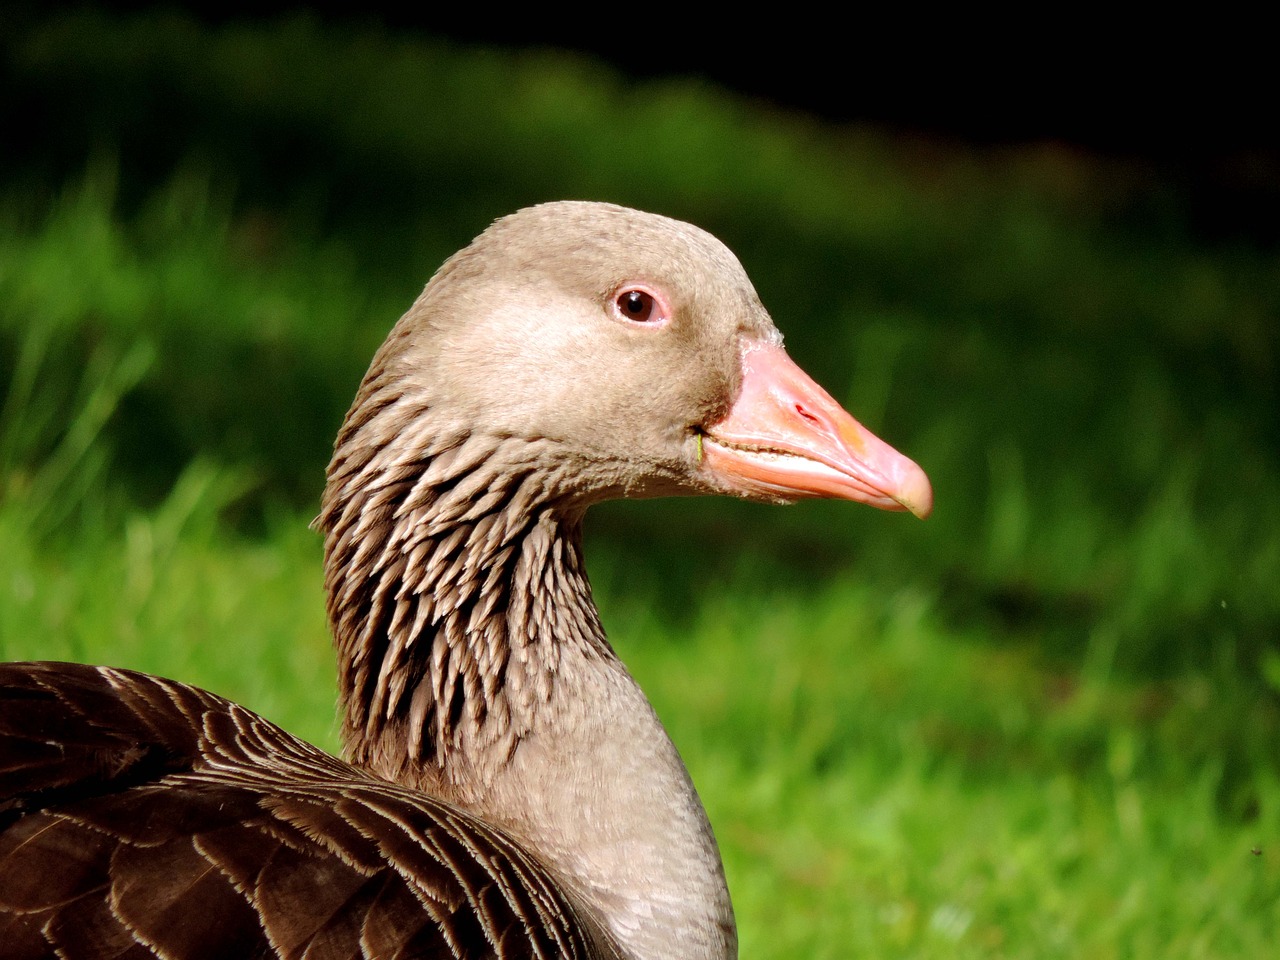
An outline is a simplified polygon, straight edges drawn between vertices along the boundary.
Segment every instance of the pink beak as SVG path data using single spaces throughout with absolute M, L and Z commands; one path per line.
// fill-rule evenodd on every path
M 906 510 L 923 519 L 931 513 L 933 498 L 930 483 L 921 468 L 863 427 L 787 356 L 782 346 L 754 341 L 743 345 L 743 379 L 740 395 L 726 417 L 706 430 L 702 447 L 706 465 L 722 485 L 739 494 L 786 501 L 815 497 L 848 499 L 888 510 Z

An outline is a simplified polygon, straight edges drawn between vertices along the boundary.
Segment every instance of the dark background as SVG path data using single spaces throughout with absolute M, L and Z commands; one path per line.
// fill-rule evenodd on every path
M 1140 159 L 1177 192 L 1190 225 L 1207 238 L 1241 237 L 1268 244 L 1280 243 L 1280 124 L 1275 106 L 1280 91 L 1267 29 L 1260 23 L 1198 11 L 1195 20 L 1149 23 L 1072 8 L 1043 8 L 1035 19 L 887 9 L 849 11 L 849 23 L 836 23 L 803 10 L 752 17 L 725 15 L 693 21 L 676 10 L 649 9 L 594 11 L 590 22 L 540 10 L 478 15 L 434 4 L 246 2 L 116 0 L 88 7 L 122 15 L 180 10 L 208 25 L 269 21 L 301 15 L 356 29 L 378 29 L 511 50 L 558 49 L 587 55 L 633 79 L 701 78 L 781 109 L 805 111 L 828 121 L 878 124 L 905 136 L 958 142 L 980 147 L 1052 142 L 1115 158 Z M 10 29 L 76 6 L 9 0 L 4 18 Z M 21 97 L 7 104 L 14 140 L 40 134 L 39 123 Z

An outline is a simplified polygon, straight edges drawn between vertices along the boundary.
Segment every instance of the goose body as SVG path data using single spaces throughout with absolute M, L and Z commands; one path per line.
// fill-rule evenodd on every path
M 338 661 L 345 761 L 327 755 L 243 708 L 192 686 L 119 669 L 63 664 L 0 664 L 0 957 L 47 957 L 730 958 L 738 953 L 733 914 L 712 829 L 677 751 L 604 635 L 582 563 L 580 526 L 589 505 L 611 497 L 719 493 L 784 502 L 808 496 L 838 497 L 927 515 L 932 495 L 920 469 L 863 429 L 785 356 L 779 336 L 735 257 L 712 236 L 687 224 L 610 205 L 570 202 L 531 207 L 499 221 L 443 265 L 376 355 L 337 439 L 318 525 L 325 535 L 326 595 Z

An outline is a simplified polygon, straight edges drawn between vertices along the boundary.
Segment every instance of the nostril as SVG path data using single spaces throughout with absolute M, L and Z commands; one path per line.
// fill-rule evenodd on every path
M 811 423 L 816 424 L 820 422 L 818 417 L 809 412 L 803 405 L 796 403 L 795 408 L 796 412 L 803 418 Z

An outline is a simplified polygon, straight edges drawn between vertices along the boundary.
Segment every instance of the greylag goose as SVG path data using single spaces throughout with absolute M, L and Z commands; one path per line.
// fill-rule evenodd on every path
M 442 266 L 375 356 L 337 438 L 318 524 L 324 535 L 326 603 L 336 646 L 346 760 L 335 759 L 240 706 L 189 685 L 121 669 L 54 663 L 7 664 L 0 669 L 0 951 L 5 957 L 730 958 L 738 952 L 735 922 L 713 832 L 681 759 L 646 699 L 605 638 L 582 563 L 580 525 L 587 506 L 608 498 L 716 492 L 775 502 L 829 496 L 927 515 L 933 495 L 922 471 L 861 426 L 787 357 L 776 329 L 735 256 L 710 234 L 687 224 L 611 205 L 566 201 L 529 208 L 498 221 Z

